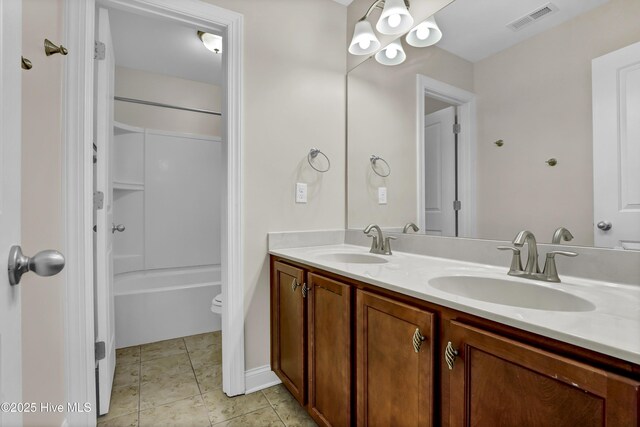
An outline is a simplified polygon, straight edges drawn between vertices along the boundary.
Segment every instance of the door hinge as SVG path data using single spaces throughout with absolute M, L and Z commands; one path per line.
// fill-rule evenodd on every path
M 99 41 L 95 41 L 94 46 L 94 59 L 99 60 L 104 60 L 106 56 L 106 48 L 104 43 Z
M 104 341 L 100 341 L 95 343 L 95 361 L 99 361 L 105 358 L 106 356 L 106 348 L 105 343 Z
M 454 211 L 458 211 L 461 210 L 461 201 L 457 200 L 453 202 L 453 207 Z
M 103 209 L 104 203 L 104 193 L 100 191 L 95 191 L 93 197 L 94 210 L 96 210 Z
M 454 125 L 453 123 L 453 133 L 455 134 L 459 134 L 461 131 L 461 125 L 459 123 L 455 123 Z

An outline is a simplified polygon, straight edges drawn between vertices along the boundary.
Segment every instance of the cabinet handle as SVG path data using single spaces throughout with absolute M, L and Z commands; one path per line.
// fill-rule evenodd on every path
M 308 284 L 304 283 L 302 287 L 302 294 L 303 298 L 306 298 L 308 294 L 311 290 L 311 288 L 306 285 Z
M 425 338 L 420 332 L 419 328 L 416 328 L 415 332 L 414 332 L 412 341 L 414 350 L 417 354 L 418 353 Z
M 291 287 L 292 291 L 295 292 L 296 288 L 300 286 L 301 286 L 297 281 L 297 280 L 295 277 L 292 282 Z
M 445 360 L 450 371 L 451 370 L 452 370 L 454 366 L 455 362 L 455 358 L 456 358 L 458 354 L 457 350 L 453 348 L 452 344 L 449 340 L 445 349 L 444 356 L 445 356 Z

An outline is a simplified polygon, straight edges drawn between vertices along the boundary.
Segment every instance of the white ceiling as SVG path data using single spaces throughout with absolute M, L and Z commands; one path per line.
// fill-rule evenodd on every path
M 352 0 L 333 0 L 336 2 L 343 5 L 348 6 L 354 1 Z
M 206 49 L 198 37 L 196 28 L 180 25 L 170 21 L 153 18 L 111 9 L 109 11 L 112 36 L 117 65 L 120 66 L 212 84 L 221 84 L 222 77 L 221 54 L 215 54 Z
M 435 15 L 438 23 L 443 32 L 443 37 L 437 46 L 472 62 L 478 61 L 558 25 L 597 6 L 605 3 L 610 0 L 554 0 L 550 1 L 560 10 L 540 19 L 516 32 L 505 26 L 511 22 L 547 4 L 549 0 L 456 0 Z M 594 29 L 595 32 L 603 29 Z

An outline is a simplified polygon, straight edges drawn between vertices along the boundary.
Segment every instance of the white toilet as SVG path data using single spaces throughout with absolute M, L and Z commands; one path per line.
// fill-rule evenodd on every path
M 214 313 L 219 314 L 221 315 L 222 311 L 222 293 L 216 295 L 212 301 L 211 307 L 211 311 Z

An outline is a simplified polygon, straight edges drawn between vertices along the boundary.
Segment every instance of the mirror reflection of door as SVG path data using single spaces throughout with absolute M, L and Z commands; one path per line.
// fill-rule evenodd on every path
M 454 126 L 456 122 L 456 108 L 442 101 L 427 97 L 425 101 L 424 141 L 425 147 L 424 169 L 425 173 L 424 195 L 425 201 L 425 220 L 424 229 L 426 234 L 444 236 L 458 236 L 457 212 L 454 207 L 454 203 L 457 198 L 457 161 L 456 138 L 454 132 Z
M 594 244 L 598 246 L 640 250 L 640 41 L 595 59 L 592 63 L 593 102 L 594 196 Z

